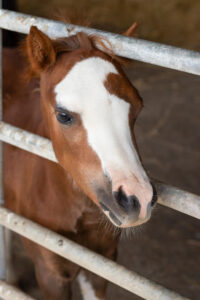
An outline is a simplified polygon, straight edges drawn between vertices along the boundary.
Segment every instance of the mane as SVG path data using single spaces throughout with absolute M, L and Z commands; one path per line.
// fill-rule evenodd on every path
M 70 52 L 81 48 L 89 51 L 93 48 L 94 49 L 99 49 L 103 52 L 107 54 L 113 59 L 121 63 L 125 63 L 126 59 L 122 59 L 122 58 L 114 54 L 113 48 L 111 43 L 104 37 L 96 35 L 88 35 L 83 32 L 78 32 L 77 34 L 71 35 L 67 37 L 64 37 L 54 40 L 54 44 L 57 54 L 64 52 Z M 75 12 L 77 11 L 71 11 L 73 12 L 68 11 L 67 15 L 59 10 L 56 16 L 56 19 L 65 23 L 73 24 L 74 26 L 79 25 L 79 26 L 88 27 L 92 25 L 90 20 L 88 16 Z M 70 32 L 70 34 L 73 33 L 73 28 Z
M 65 37 L 54 40 L 55 49 L 57 50 L 57 53 L 67 52 L 82 48 L 86 50 L 91 50 L 88 44 L 92 44 L 93 49 L 99 50 L 105 53 L 113 59 L 121 64 L 126 65 L 130 63 L 130 59 L 125 58 L 115 55 L 112 45 L 105 37 L 98 35 L 88 35 L 83 32 L 79 32 L 79 33 Z M 85 27 L 92 27 L 92 23 L 89 16 L 85 14 L 81 14 L 76 11 L 67 11 L 67 15 L 59 9 L 56 15 L 56 19 L 62 22 L 72 24 L 75 26 L 77 25 Z M 138 27 L 138 23 L 134 22 L 128 29 L 127 31 L 123 33 L 126 36 L 134 36 L 136 28 Z M 73 29 L 72 29 L 70 33 L 73 33 Z
M 121 58 L 115 55 L 111 44 L 107 39 L 101 36 L 95 35 L 87 35 L 87 34 L 83 32 L 79 32 L 77 33 L 68 37 L 65 37 L 54 40 L 53 41 L 54 48 L 56 52 L 57 55 L 61 54 L 65 52 L 70 52 L 74 51 L 78 49 L 83 49 L 89 52 L 89 51 L 94 50 L 99 50 L 105 53 L 110 56 L 113 60 L 116 60 L 121 62 Z

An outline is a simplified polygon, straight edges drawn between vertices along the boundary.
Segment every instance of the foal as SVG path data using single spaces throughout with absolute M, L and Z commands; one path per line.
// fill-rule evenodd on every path
M 26 70 L 26 60 L 19 55 L 16 50 L 6 50 L 4 62 L 4 120 L 14 125 L 51 139 L 59 165 L 9 145 L 5 145 L 5 191 L 6 207 L 107 257 L 115 260 L 118 237 L 113 235 L 110 231 L 99 225 L 100 220 L 104 214 L 113 225 L 121 228 L 137 226 L 147 221 L 150 217 L 152 208 L 156 200 L 155 192 L 143 168 L 138 155 L 133 129 L 134 123 L 142 107 L 142 101 L 136 90 L 126 77 L 116 59 L 95 47 L 94 38 L 82 33 L 63 39 L 52 40 L 36 28 L 32 27 L 26 41 L 27 54 L 32 74 L 37 75 L 40 79 L 33 79 L 28 85 L 21 76 Z M 71 299 L 71 293 L 70 284 L 80 271 L 80 267 L 62 258 L 42 247 L 30 241 L 23 239 L 24 244 L 34 263 L 36 276 L 40 287 L 46 299 L 51 300 L 60 300 Z M 94 288 L 93 299 L 103 299 L 105 295 L 106 281 L 88 272 L 87 276 Z M 40 81 L 40 93 L 38 87 Z

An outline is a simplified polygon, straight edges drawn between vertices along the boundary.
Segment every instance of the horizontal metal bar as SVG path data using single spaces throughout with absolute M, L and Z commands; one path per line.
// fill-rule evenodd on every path
M 0 140 L 22 149 L 30 152 L 37 155 L 55 162 L 57 162 L 53 149 L 52 144 L 50 140 L 31 133 L 11 125 L 3 122 L 0 122 Z
M 72 241 L 37 224 L 4 208 L 0 208 L 0 224 L 29 239 L 63 257 L 98 275 L 133 293 L 145 299 L 154 300 L 169 300 L 173 299 L 180 300 L 185 298 L 147 279 L 104 257 L 91 251 L 91 250 L 79 245 Z
M 27 295 L 15 287 L 1 280 L 0 281 L 0 297 L 2 297 L 2 299 L 9 300 L 33 300 L 35 299 Z
M 4 122 L 0 122 L 0 140 L 30 152 L 38 155 L 47 159 L 57 162 L 52 146 L 51 141 L 47 139 L 18 128 Z M 163 184 L 157 182 L 158 196 L 158 203 L 194 217 L 200 219 L 200 197 L 191 193 Z
M 181 190 L 175 187 L 169 186 L 165 184 L 159 183 L 156 184 L 156 185 L 158 192 L 159 197 L 158 198 L 158 203 L 165 206 L 194 217 L 198 219 L 200 219 L 200 196 Z
M 115 54 L 124 57 L 173 69 L 183 71 L 194 74 L 200 75 L 200 53 L 193 51 L 162 44 L 136 38 L 132 38 L 116 34 L 94 29 L 61 22 L 46 19 L 6 10 L 0 9 L 0 27 L 6 29 L 27 34 L 29 31 L 31 25 L 34 25 L 47 34 L 52 38 L 65 37 L 78 32 L 82 31 L 88 34 L 95 34 L 106 38 L 112 45 Z M 96 44 L 98 48 L 102 49 L 101 45 Z

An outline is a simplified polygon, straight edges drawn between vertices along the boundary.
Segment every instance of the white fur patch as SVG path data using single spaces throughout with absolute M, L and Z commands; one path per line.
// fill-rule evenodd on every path
M 129 116 L 130 104 L 116 96 L 108 92 L 104 85 L 105 80 L 110 73 L 118 74 L 117 70 L 113 64 L 99 57 L 91 57 L 77 63 L 70 71 L 61 82 L 59 82 L 55 88 L 56 98 L 57 105 L 67 109 L 68 110 L 80 114 L 84 127 L 86 130 L 89 144 L 97 154 L 100 160 L 105 173 L 112 177 L 113 174 L 124 173 L 128 176 L 133 173 L 137 178 L 143 182 L 147 182 L 147 177 L 142 167 L 132 141 L 129 123 Z
M 85 273 L 82 271 L 81 271 L 78 276 L 78 281 L 81 291 L 82 295 L 84 300 L 98 300 L 101 298 L 98 298 L 95 294 L 95 292 L 92 285 L 87 279 Z M 102 298 L 101 300 L 103 300 Z

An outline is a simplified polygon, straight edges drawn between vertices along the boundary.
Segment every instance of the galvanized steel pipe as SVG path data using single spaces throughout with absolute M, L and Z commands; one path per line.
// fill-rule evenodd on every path
M 158 193 L 158 203 L 165 206 L 194 217 L 198 219 L 200 219 L 200 196 L 178 189 L 178 188 L 166 185 L 167 184 L 158 183 L 156 185 Z
M 160 66 L 182 71 L 198 75 L 200 75 L 200 53 L 171 46 L 140 39 L 136 38 L 132 38 L 116 34 L 94 29 L 61 22 L 28 15 L 11 11 L 0 9 L 0 27 L 6 29 L 26 34 L 28 33 L 31 25 L 35 25 L 41 30 L 52 38 L 65 37 L 76 33 L 82 31 L 88 34 L 93 34 L 101 36 L 107 39 L 112 44 L 112 48 L 117 55 L 128 58 Z M 101 49 L 101 46 L 97 44 L 97 47 Z
M 74 242 L 35 223 L 8 210 L 4 208 L 0 208 L 0 223 L 11 230 L 37 243 L 59 255 L 104 278 L 137 295 L 145 299 L 154 300 L 180 300 L 187 299 L 163 287 L 147 279 L 104 257 L 84 247 L 79 245 Z
M 0 140 L 22 149 L 30 152 L 37 155 L 55 162 L 57 162 L 53 149 L 52 144 L 50 140 L 45 138 L 26 131 L 24 130 L 3 122 L 0 122 Z
M 35 299 L 27 295 L 15 287 L 10 285 L 5 282 L 0 280 L 0 297 L 2 297 L 2 299 L 9 300 L 33 300 Z
M 53 149 L 51 141 L 47 139 L 18 128 L 4 122 L 0 122 L 0 140 L 13 145 L 22 149 L 30 152 L 52 161 L 57 162 Z M 200 219 L 200 197 L 191 193 L 163 184 L 159 183 L 156 184 L 158 191 L 158 203 L 194 217 Z

